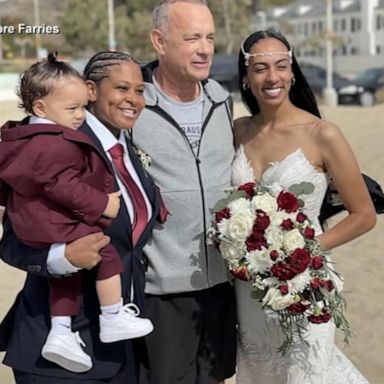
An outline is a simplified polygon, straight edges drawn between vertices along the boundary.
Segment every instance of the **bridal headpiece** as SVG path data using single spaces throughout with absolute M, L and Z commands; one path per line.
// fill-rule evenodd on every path
M 244 45 L 244 41 L 241 45 L 241 52 L 243 53 L 245 61 L 245 66 L 248 66 L 249 64 L 249 60 L 251 57 L 264 56 L 284 55 L 288 55 L 290 64 L 292 64 L 293 51 L 291 49 L 287 51 L 275 52 L 267 52 L 255 53 L 245 52 Z

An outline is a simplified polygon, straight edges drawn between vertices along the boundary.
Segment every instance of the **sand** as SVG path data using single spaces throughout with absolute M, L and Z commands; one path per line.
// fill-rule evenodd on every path
M 348 244 L 335 249 L 333 253 L 333 260 L 337 263 L 336 267 L 345 277 L 345 292 L 348 303 L 347 316 L 351 323 L 355 336 L 351 341 L 349 347 L 345 348 L 338 338 L 338 344 L 367 378 L 371 384 L 384 384 L 384 328 L 381 324 L 384 313 L 384 260 L 384 215 L 380 215 L 375 228 L 367 234 Z M 351 107 L 321 108 L 324 117 L 338 125 L 348 139 L 358 159 L 361 169 L 384 186 L 384 156 L 382 152 L 384 133 L 384 105 L 369 108 Z M 23 273 L 0 262 L 0 318 L 2 318 L 13 301 L 16 293 L 22 286 L 24 277 Z M 0 102 L 0 124 L 10 118 L 17 118 L 23 115 L 15 108 L 16 102 Z M 7 367 L 0 365 L 0 384 L 9 384 L 13 383 L 12 375 Z M 244 109 L 240 104 L 235 104 L 235 111 L 236 117 L 245 114 Z M 235 384 L 235 379 L 227 380 L 227 384 Z

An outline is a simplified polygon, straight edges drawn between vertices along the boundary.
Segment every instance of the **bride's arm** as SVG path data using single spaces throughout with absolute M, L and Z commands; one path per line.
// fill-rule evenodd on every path
M 323 234 L 318 237 L 322 249 L 327 250 L 345 243 L 365 233 L 374 227 L 376 220 L 376 213 L 368 191 L 364 182 L 355 156 L 349 144 L 338 127 L 330 123 L 324 121 L 316 127 L 315 139 L 316 143 L 319 147 L 323 163 L 333 181 L 342 201 L 348 212 L 348 215 L 334 226 L 326 230 Z
M 248 119 L 250 118 L 248 117 L 243 117 L 236 119 L 234 122 L 234 134 L 235 146 L 236 150 L 239 146 L 239 145 L 243 143 L 243 138 L 245 129 L 244 129 Z

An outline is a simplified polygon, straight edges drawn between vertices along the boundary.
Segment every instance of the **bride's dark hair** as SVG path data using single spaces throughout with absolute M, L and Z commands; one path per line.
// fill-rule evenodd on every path
M 242 49 L 240 49 L 238 61 L 239 87 L 242 99 L 244 103 L 252 114 L 253 115 L 260 113 L 260 108 L 256 98 L 254 96 L 249 88 L 243 89 L 243 79 L 246 73 L 247 66 L 245 61 L 244 52 L 250 52 L 251 47 L 261 39 L 269 38 L 273 38 L 278 40 L 286 46 L 288 50 L 292 49 L 285 37 L 280 33 L 272 28 L 264 31 L 258 31 L 253 33 L 243 42 Z M 289 95 L 291 102 L 296 106 L 316 116 L 321 117 L 314 94 L 305 78 L 295 57 L 292 53 L 292 70 L 295 80 L 295 81 L 290 90 Z

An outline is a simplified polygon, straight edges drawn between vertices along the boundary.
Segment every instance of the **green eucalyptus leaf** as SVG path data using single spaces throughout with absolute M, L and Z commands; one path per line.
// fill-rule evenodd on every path
M 251 293 L 251 297 L 256 300 L 261 301 L 265 295 L 266 292 L 263 290 L 253 290 Z
M 315 188 L 313 184 L 309 182 L 303 182 L 300 184 L 302 187 L 302 193 L 305 194 L 309 194 L 313 193 Z
M 301 190 L 300 185 L 296 184 L 292 184 L 294 185 L 291 185 L 288 189 L 289 192 L 294 194 L 296 197 L 300 195 Z
M 228 204 L 234 200 L 241 198 L 246 197 L 246 195 L 245 191 L 241 191 L 235 190 L 237 191 L 232 191 L 228 196 L 218 201 L 213 208 L 213 212 L 218 212 L 225 208 Z
M 302 182 L 299 184 L 295 184 L 291 185 L 288 189 L 288 191 L 296 195 L 297 196 L 304 194 L 309 194 L 313 193 L 314 189 L 314 184 L 313 184 L 309 182 Z

